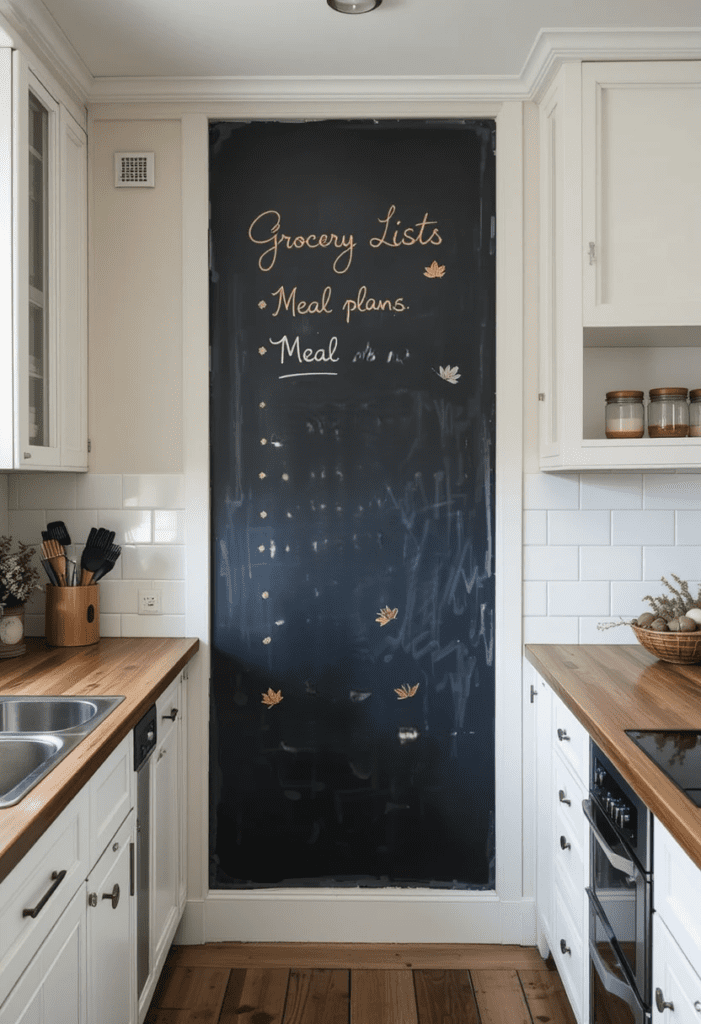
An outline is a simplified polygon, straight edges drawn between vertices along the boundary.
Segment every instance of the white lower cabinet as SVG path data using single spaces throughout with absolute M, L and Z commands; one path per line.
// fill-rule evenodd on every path
M 586 1024 L 589 1016 L 589 958 L 586 938 L 588 925 L 586 888 L 589 883 L 589 861 L 588 830 L 581 805 L 588 792 L 589 758 L 589 739 L 587 733 L 559 698 L 536 672 L 532 672 L 532 700 L 536 707 L 536 797 L 537 831 L 536 894 L 538 949 L 544 957 L 551 951 L 578 1024 Z
M 87 899 L 88 1021 L 99 1024 L 134 1024 L 136 1013 L 134 952 L 135 941 L 134 856 L 135 842 L 135 816 L 132 810 L 89 875 L 87 881 Z
M 86 934 L 87 928 L 85 882 L 78 890 L 0 1009 L 0 1024 L 85 1024 L 88 1019 L 86 1003 Z
M 701 870 L 696 866 L 659 821 L 654 821 L 654 894 L 655 912 L 653 916 L 653 1024 L 700 1024 L 701 1014 Z

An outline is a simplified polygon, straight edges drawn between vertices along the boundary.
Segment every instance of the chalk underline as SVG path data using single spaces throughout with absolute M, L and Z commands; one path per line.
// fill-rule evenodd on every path
M 319 375 L 334 376 L 339 374 L 336 372 L 310 371 L 304 372 L 284 375 L 280 375 L 278 379 L 286 379 L 292 377 Z

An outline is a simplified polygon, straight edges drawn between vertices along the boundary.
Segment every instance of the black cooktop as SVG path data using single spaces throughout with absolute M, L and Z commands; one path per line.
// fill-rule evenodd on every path
M 627 734 L 689 798 L 696 806 L 701 807 L 701 732 L 693 730 L 659 731 L 625 730 Z

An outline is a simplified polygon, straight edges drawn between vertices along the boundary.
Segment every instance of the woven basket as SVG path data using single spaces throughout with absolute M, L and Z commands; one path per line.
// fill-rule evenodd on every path
M 632 627 L 637 639 L 644 648 L 661 660 L 676 664 L 691 664 L 701 662 L 701 629 L 691 633 L 658 632 L 633 626 Z

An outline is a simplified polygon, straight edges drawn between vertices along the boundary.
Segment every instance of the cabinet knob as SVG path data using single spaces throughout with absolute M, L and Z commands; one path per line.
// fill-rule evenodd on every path
M 663 1013 L 665 1009 L 674 1010 L 674 1004 L 665 1000 L 661 989 L 658 987 L 655 991 L 655 1001 L 658 1012 Z
M 567 841 L 565 836 L 561 834 L 560 839 L 560 846 L 563 851 L 571 848 L 571 844 Z
M 561 728 L 557 728 L 557 736 L 560 741 L 570 741 L 570 738 L 565 730 Z
M 701 1001 L 699 1000 L 698 1000 L 694 1002 L 694 1008 L 697 1013 L 701 1015 Z
M 558 793 L 558 797 L 560 802 L 569 806 L 571 806 L 571 800 L 566 797 L 565 791 L 561 789 Z
M 565 939 L 560 939 L 560 947 L 562 954 L 571 954 L 571 948 L 567 946 Z
M 98 900 L 97 893 L 90 893 L 88 897 L 88 905 L 91 907 L 96 907 Z
M 116 909 L 119 903 L 120 895 L 120 888 L 118 883 L 114 883 L 113 890 L 109 893 L 103 893 L 102 898 L 104 900 L 106 899 L 111 901 L 112 907 L 114 909 Z

